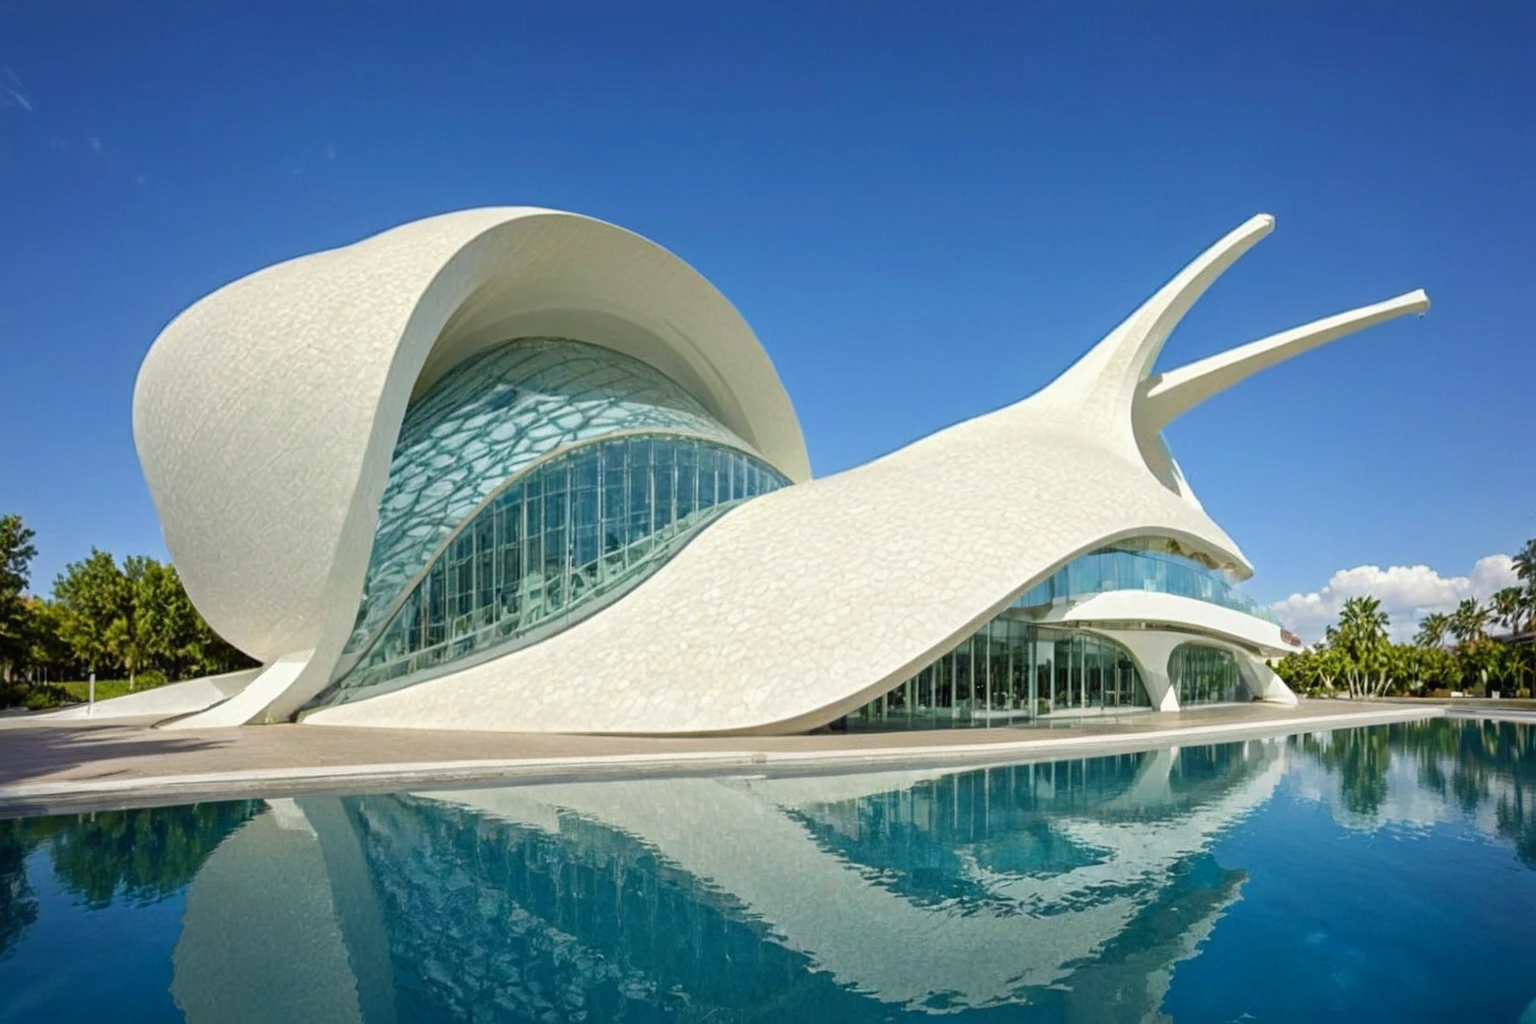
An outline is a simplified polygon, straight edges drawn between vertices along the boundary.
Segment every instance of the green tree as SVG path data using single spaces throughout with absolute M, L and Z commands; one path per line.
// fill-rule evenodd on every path
M 122 590 L 117 614 L 108 625 L 105 640 L 107 648 L 114 660 L 128 672 L 130 692 L 134 689 L 136 674 L 144 669 L 154 642 L 151 632 L 155 619 L 157 595 L 154 580 L 163 573 L 163 567 L 151 557 L 130 555 L 125 558 L 121 572 Z
M 139 589 L 139 598 L 142 604 L 139 614 L 144 619 L 146 639 L 151 658 L 174 680 L 190 672 L 214 672 L 223 670 L 205 664 L 218 645 L 225 647 L 237 660 L 244 657 L 217 638 L 193 606 L 173 565 L 155 563 L 144 577 Z
M 117 664 L 116 654 L 121 648 L 119 637 L 125 630 L 115 624 L 128 618 L 131 597 L 127 579 L 110 554 L 94 548 L 86 559 L 68 564 L 55 582 L 54 593 L 60 612 L 59 623 L 60 635 L 70 646 L 76 658 L 92 673 Z
M 1460 683 L 1460 669 L 1455 655 L 1441 647 L 1416 646 L 1408 647 L 1409 654 L 1405 657 L 1411 672 L 1410 678 L 1419 684 L 1418 690 L 1455 689 Z
M 1419 628 L 1414 640 L 1415 644 L 1422 647 L 1435 648 L 1442 647 L 1445 639 L 1450 629 L 1450 617 L 1442 613 L 1431 613 L 1420 620 Z
M 29 682 L 40 683 L 67 678 L 73 663 L 73 652 L 61 635 L 61 613 L 57 604 L 38 597 L 30 597 L 27 602 L 27 645 L 23 659 L 23 667 Z
M 1502 684 L 1511 677 L 1511 663 L 1510 650 L 1503 645 L 1484 636 L 1479 636 L 1459 646 L 1456 655 L 1461 671 L 1463 688 L 1476 696 L 1483 696 L 1489 687 Z
M 1528 593 L 1526 588 L 1512 586 L 1500 590 L 1493 595 L 1491 601 L 1493 614 L 1506 628 L 1512 635 L 1520 632 L 1528 608 Z
M 23 658 L 27 641 L 27 614 L 23 596 L 29 584 L 30 561 L 37 553 L 32 541 L 35 532 L 26 527 L 19 514 L 0 515 L 0 681 L 10 682 L 15 667 Z
M 1469 598 L 1460 602 L 1450 616 L 1449 627 L 1459 646 L 1470 644 L 1485 637 L 1490 612 L 1475 599 Z
M 1327 643 L 1342 659 L 1342 674 L 1351 697 L 1372 697 L 1384 693 L 1390 680 L 1390 644 L 1387 634 L 1390 618 L 1381 608 L 1379 600 L 1368 596 L 1347 599 L 1341 611 L 1339 623 L 1327 629 Z
M 1517 577 L 1525 584 L 1528 591 L 1536 591 L 1536 537 L 1527 541 L 1523 547 L 1513 558 L 1514 567 Z

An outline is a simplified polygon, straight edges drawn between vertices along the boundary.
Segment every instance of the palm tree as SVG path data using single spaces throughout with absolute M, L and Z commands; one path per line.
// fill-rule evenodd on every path
M 1513 558 L 1514 567 L 1517 577 L 1525 583 L 1528 590 L 1536 590 L 1536 537 L 1527 541 L 1523 548 Z
M 1374 636 L 1385 631 L 1389 623 L 1389 615 L 1381 609 L 1380 600 L 1370 596 L 1363 596 L 1346 600 L 1341 610 L 1339 624 L 1340 633 L 1368 636 Z
M 1522 623 L 1527 613 L 1527 592 L 1521 587 L 1507 587 L 1495 593 L 1491 600 L 1493 613 L 1512 635 L 1520 632 Z
M 1444 639 L 1450 628 L 1450 617 L 1442 613 L 1431 613 L 1423 618 L 1420 622 L 1418 631 L 1415 637 L 1415 642 L 1418 646 L 1437 648 L 1443 645 Z
M 1465 645 L 1485 637 L 1489 616 L 1489 610 L 1480 604 L 1476 599 L 1469 598 L 1460 602 L 1450 617 L 1450 631 L 1461 645 Z
M 1387 629 L 1390 621 L 1379 600 L 1369 596 L 1348 598 L 1341 609 L 1339 623 L 1326 632 L 1330 646 L 1340 651 L 1347 663 L 1346 680 L 1351 697 L 1375 696 L 1384 691 L 1389 679 L 1390 667 L 1387 656 L 1389 649 Z

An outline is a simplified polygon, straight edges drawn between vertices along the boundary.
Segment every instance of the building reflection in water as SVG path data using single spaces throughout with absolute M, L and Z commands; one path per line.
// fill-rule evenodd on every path
M 457 1019 L 769 1019 L 874 1020 L 1022 1003 L 1081 1019 L 1139 1019 L 1158 1010 L 1174 963 L 1189 955 L 1239 891 L 1243 875 L 1218 866 L 1206 850 L 1222 831 L 1271 796 L 1285 767 L 1282 743 L 1253 743 L 961 772 L 906 772 L 810 778 L 702 778 L 566 784 L 432 793 L 276 801 L 212 855 L 189 892 L 184 931 L 176 951 L 173 995 L 190 1020 L 231 1020 L 230 1007 L 253 1007 L 252 1017 L 375 1021 Z
M 1269 741 L 980 770 L 598 782 L 378 796 L 252 801 L 0 822 L 0 965 L 49 912 L 34 883 L 45 852 L 56 883 L 78 906 L 144 905 L 185 892 L 186 912 L 172 958 L 171 998 L 192 1022 L 498 1020 L 884 1020 L 958 1012 L 1097 1021 L 1158 1018 L 1176 964 L 1195 953 L 1245 882 L 1209 852 L 1220 837 L 1275 793 L 1283 775 L 1289 792 L 1325 801 L 1351 830 L 1461 820 L 1508 845 L 1522 863 L 1536 868 L 1536 729 L 1508 724 L 1434 721 Z

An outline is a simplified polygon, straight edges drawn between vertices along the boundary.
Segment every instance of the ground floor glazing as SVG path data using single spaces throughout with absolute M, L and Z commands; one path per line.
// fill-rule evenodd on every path
M 1042 625 L 1005 613 L 899 686 L 847 716 L 849 728 L 901 729 L 907 728 L 993 727 L 1032 722 L 1038 719 L 1151 710 L 1151 700 L 1135 662 L 1126 648 L 1104 637 L 1081 630 Z

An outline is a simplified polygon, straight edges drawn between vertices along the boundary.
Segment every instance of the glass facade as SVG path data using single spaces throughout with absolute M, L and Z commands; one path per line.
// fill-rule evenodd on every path
M 740 451 L 695 438 L 641 434 L 589 442 L 540 464 L 499 491 L 454 535 L 389 617 L 375 644 L 311 706 L 323 706 L 372 696 L 416 681 L 420 674 L 480 652 L 537 640 L 588 615 L 636 585 L 717 516 L 741 502 L 785 485 L 787 480 L 761 460 Z
M 1191 642 L 1176 648 L 1170 657 L 1169 666 L 1170 681 L 1176 690 L 1181 708 L 1204 703 L 1226 703 L 1250 700 L 1250 696 L 1241 676 L 1236 657 L 1228 650 Z
M 1155 538 L 1139 542 L 1125 542 L 1080 556 L 1020 597 L 1015 604 L 1020 607 L 1032 608 L 1071 601 L 1098 593 L 1120 590 L 1140 590 L 1193 598 L 1275 622 L 1273 614 L 1242 591 L 1219 570 L 1208 567 L 1195 559 L 1172 550 L 1174 543 Z
M 493 345 L 456 366 L 413 400 L 404 418 L 379 508 L 379 518 L 356 623 L 346 651 L 354 655 L 371 645 L 399 598 L 454 530 L 506 481 L 562 447 L 622 432 L 653 431 L 693 436 L 750 453 L 751 447 L 711 417 L 699 402 L 655 368 L 606 348 L 568 339 L 524 338 Z
M 1126 650 L 1111 640 L 1079 630 L 1039 625 L 1006 611 L 945 655 L 897 687 L 847 716 L 850 728 L 938 728 L 999 726 L 1031 721 L 1049 716 L 1067 716 L 1151 708 L 1151 701 L 1134 662 Z

